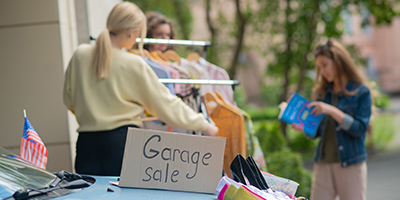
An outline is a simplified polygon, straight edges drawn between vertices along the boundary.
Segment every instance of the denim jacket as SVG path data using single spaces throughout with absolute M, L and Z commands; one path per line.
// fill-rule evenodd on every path
M 359 84 L 349 81 L 346 86 L 346 89 L 351 92 L 353 91 L 357 91 L 355 95 L 346 95 L 342 93 L 337 93 L 337 102 L 336 107 L 346 114 L 342 124 L 339 125 L 336 121 L 334 122 L 335 126 L 335 132 L 339 159 L 342 167 L 344 167 L 364 161 L 367 159 L 367 154 L 365 144 L 366 131 L 368 127 L 371 114 L 371 109 L 372 99 L 369 88 L 363 84 Z M 317 131 L 315 137 L 321 137 L 317 150 L 314 156 L 314 161 L 317 162 L 321 161 L 322 157 L 322 138 L 326 128 L 327 116 L 324 116 L 322 119 Z M 317 99 L 320 101 L 330 104 L 333 102 L 333 95 L 332 84 L 328 87 L 325 99 Z

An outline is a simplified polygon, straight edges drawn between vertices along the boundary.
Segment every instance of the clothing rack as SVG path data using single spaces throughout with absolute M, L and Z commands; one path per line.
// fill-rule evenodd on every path
M 182 84 L 201 84 L 220 85 L 231 85 L 233 90 L 235 90 L 235 86 L 240 84 L 240 81 L 236 80 L 217 80 L 199 79 L 159 79 L 159 82 L 163 83 Z
M 207 47 L 211 46 L 211 42 L 207 41 L 184 40 L 170 39 L 145 38 L 144 38 L 143 41 L 144 44 L 165 44 L 172 45 L 193 46 L 203 46 L 204 48 L 204 55 L 206 55 L 207 49 Z M 163 83 L 184 84 L 201 84 L 222 85 L 232 85 L 233 90 L 235 85 L 239 85 L 241 83 L 237 80 L 216 80 L 194 79 L 159 79 L 159 82 Z M 140 42 L 142 38 L 138 38 L 137 37 L 136 42 Z M 90 40 L 97 40 L 91 36 L 90 36 Z
M 209 41 L 205 41 L 187 40 L 167 39 L 148 38 L 144 38 L 143 41 L 144 44 L 166 44 L 171 45 L 190 46 L 202 46 L 205 48 L 203 49 L 204 57 L 206 56 L 207 50 L 208 47 L 211 46 L 211 42 Z M 137 38 L 136 41 L 137 43 L 141 42 L 141 38 Z M 95 40 L 97 39 L 91 36 L 90 35 L 90 40 Z
M 193 46 L 211 46 L 211 42 L 207 41 L 186 40 L 168 39 L 147 38 L 144 38 L 143 43 L 146 44 L 165 44 L 174 45 Z M 140 42 L 142 38 L 138 38 L 137 37 L 136 42 Z M 97 39 L 91 36 L 90 35 L 90 40 L 95 40 Z
M 241 83 L 237 80 L 216 80 L 198 79 L 159 79 L 159 82 L 164 83 L 184 84 L 203 84 L 220 85 L 238 85 Z

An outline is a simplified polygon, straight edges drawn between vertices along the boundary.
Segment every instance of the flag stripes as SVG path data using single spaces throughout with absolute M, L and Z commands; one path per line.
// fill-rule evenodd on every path
M 24 130 L 21 142 L 21 147 L 20 152 L 22 159 L 26 160 L 34 165 L 34 166 L 45 169 L 46 167 L 47 161 L 47 157 L 48 153 L 46 148 L 44 144 L 39 136 L 27 118 L 25 118 L 25 121 Z

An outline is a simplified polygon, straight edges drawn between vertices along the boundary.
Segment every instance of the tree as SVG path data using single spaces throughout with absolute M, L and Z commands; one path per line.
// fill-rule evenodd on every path
M 268 73 L 275 77 L 281 77 L 282 85 L 282 90 L 281 100 L 285 101 L 288 96 L 290 87 L 294 85 L 295 91 L 302 92 L 306 72 L 313 66 L 310 62 L 310 53 L 315 44 L 323 38 L 340 38 L 343 34 L 343 26 L 339 26 L 344 22 L 340 14 L 354 7 L 359 12 L 365 10 L 369 11 L 369 15 L 375 18 L 376 24 L 386 24 L 391 23 L 392 18 L 400 14 L 393 10 L 396 1 L 386 0 L 377 1 L 373 0 L 361 0 L 351 1 L 345 0 L 341 1 L 323 0 L 289 0 L 283 1 L 277 4 L 272 0 L 258 0 L 259 9 L 256 13 L 257 19 L 253 25 L 260 27 L 268 27 L 268 30 L 262 29 L 256 29 L 269 35 L 272 38 L 285 38 L 271 43 L 270 47 L 266 50 L 265 54 L 272 54 L 275 59 L 268 64 Z M 286 136 L 286 124 L 282 122 L 281 127 L 282 131 Z M 368 16 L 363 22 L 363 25 L 370 23 Z M 272 24 L 271 26 L 260 25 L 261 22 Z
M 168 18 L 173 20 L 177 26 L 173 26 L 177 28 L 176 33 L 177 31 L 178 38 L 187 40 L 190 38 L 190 34 L 192 29 L 192 24 L 193 18 L 189 7 L 190 5 L 188 0 L 171 0 L 167 1 L 163 0 L 150 0 L 152 1 L 144 0 L 128 0 L 134 3 L 144 12 L 153 11 L 158 12 L 164 15 Z

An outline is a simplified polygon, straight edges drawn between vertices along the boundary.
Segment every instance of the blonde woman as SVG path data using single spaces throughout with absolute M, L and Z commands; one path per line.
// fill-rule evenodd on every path
M 125 51 L 122 49 L 130 49 L 135 43 L 137 37 L 146 35 L 146 18 L 142 11 L 134 4 L 129 2 L 124 2 L 116 5 L 108 15 L 107 27 L 98 37 L 95 45 L 83 44 L 78 47 L 70 61 L 66 73 L 64 88 L 64 102 L 68 109 L 74 113 L 79 124 L 75 166 L 76 172 L 84 174 L 120 176 L 126 137 L 128 127 L 143 127 L 139 116 L 146 110 L 168 124 L 190 130 L 196 130 L 201 129 L 206 135 L 215 136 L 219 129 L 212 125 L 200 114 L 195 112 L 178 98 L 170 93 L 164 85 L 158 82 L 157 76 L 141 57 Z M 138 47 L 143 50 L 143 42 Z
M 317 75 L 315 85 L 313 89 L 313 98 L 315 101 L 309 104 L 312 109 L 311 113 L 320 114 L 325 114 L 325 115 L 318 129 L 316 136 L 321 138 L 314 158 L 313 176 L 310 200 L 317 200 L 321 199 L 330 200 L 334 200 L 338 195 L 341 200 L 366 199 L 367 164 L 366 166 L 367 154 L 365 143 L 365 139 L 368 126 L 371 115 L 372 99 L 370 91 L 366 84 L 366 80 L 362 73 L 358 70 L 350 55 L 342 45 L 335 41 L 329 40 L 326 44 L 320 45 L 314 50 L 315 62 Z M 302 132 L 302 127 L 292 124 L 292 128 L 297 131 Z

